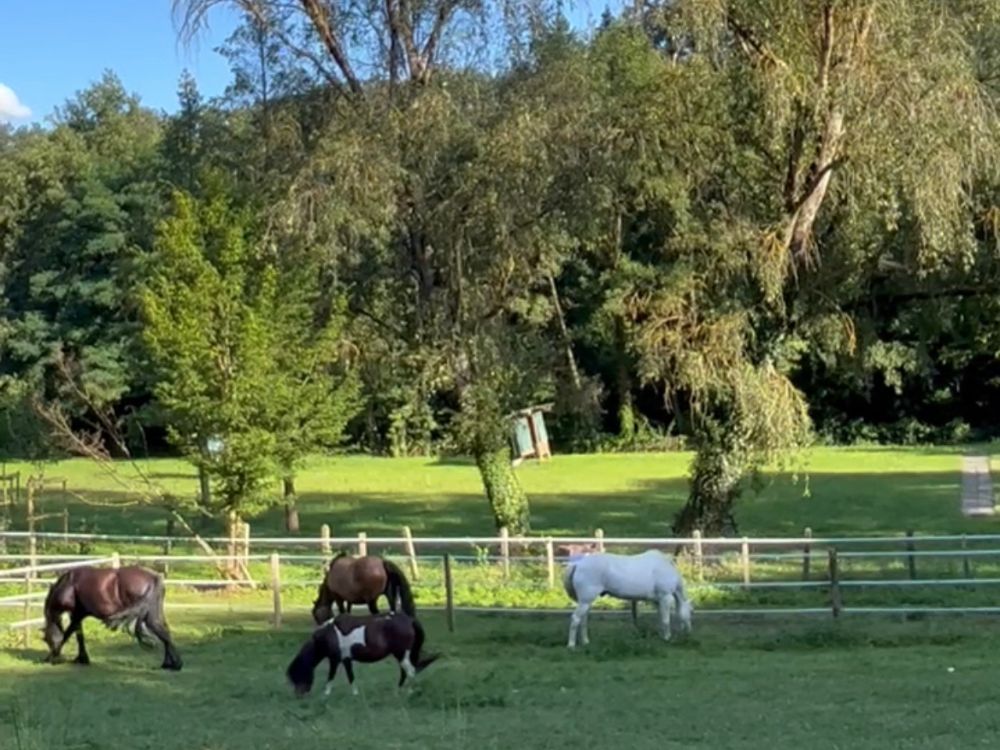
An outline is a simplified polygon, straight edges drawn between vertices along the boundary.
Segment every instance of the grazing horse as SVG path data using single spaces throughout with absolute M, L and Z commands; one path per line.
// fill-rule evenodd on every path
M 564 587 L 570 598 L 578 604 L 571 616 L 568 643 L 569 649 L 576 646 L 578 631 L 585 646 L 589 641 L 587 621 L 592 602 L 601 596 L 609 595 L 633 602 L 633 617 L 635 617 L 635 603 L 639 601 L 656 602 L 659 611 L 661 636 L 666 640 L 670 639 L 670 608 L 675 600 L 684 630 L 691 631 L 692 606 L 685 594 L 683 580 L 670 558 L 654 549 L 635 555 L 620 555 L 605 553 L 587 555 L 571 563 L 564 574 Z
M 352 604 L 367 604 L 371 614 L 378 614 L 377 599 L 384 594 L 388 600 L 391 612 L 395 612 L 398 602 L 403 612 L 414 618 L 416 614 L 411 587 L 401 569 L 393 563 L 378 556 L 354 557 L 341 552 L 330 563 L 313 604 L 313 618 L 318 626 L 333 617 L 332 604 L 336 604 L 338 613 L 350 612 Z
M 55 663 L 69 637 L 75 633 L 78 647 L 77 664 L 85 665 L 91 663 L 85 647 L 82 623 L 87 616 L 98 619 L 113 630 L 134 625 L 133 635 L 142 646 L 152 647 L 154 643 L 148 635 L 149 630 L 164 644 L 163 669 L 178 670 L 182 669 L 182 660 L 172 641 L 163 611 L 164 587 L 162 576 L 150 570 L 136 566 L 127 566 L 116 569 L 83 566 L 65 572 L 49 587 L 44 606 L 45 623 L 43 637 L 49 649 L 45 662 Z M 61 620 L 64 612 L 70 613 L 70 625 L 64 631 Z
M 343 663 L 353 694 L 358 694 L 354 682 L 353 661 L 365 663 L 377 662 L 392 655 L 400 665 L 399 688 L 405 683 L 407 676 L 413 677 L 437 659 L 437 655 L 424 658 L 420 652 L 425 640 L 424 630 L 417 620 L 403 613 L 360 617 L 342 614 L 318 627 L 301 648 L 286 670 L 286 675 L 300 697 L 311 690 L 315 668 L 325 659 L 329 659 L 329 673 L 325 694 L 329 696 L 339 664 Z

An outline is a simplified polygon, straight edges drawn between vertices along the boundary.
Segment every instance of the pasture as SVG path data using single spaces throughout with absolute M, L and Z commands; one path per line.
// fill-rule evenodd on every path
M 566 616 L 511 617 L 462 615 L 457 633 L 449 636 L 438 613 L 426 613 L 430 649 L 446 656 L 420 675 L 412 695 L 395 692 L 395 665 L 388 662 L 356 667 L 361 696 L 351 697 L 342 670 L 331 698 L 321 696 L 325 672 L 308 698 L 296 700 L 282 673 L 310 628 L 304 616 L 296 616 L 277 632 L 232 616 L 170 615 L 186 665 L 180 674 L 159 671 L 159 652 L 145 652 L 125 636 L 88 622 L 92 667 L 39 665 L 42 648 L 0 654 L 0 750 L 27 750 L 123 747 L 186 750 L 377 748 L 577 748 L 614 745 L 638 749 L 693 748 L 949 748 L 993 745 L 1000 721 L 994 708 L 1000 629 L 990 620 L 892 622 L 861 617 L 833 624 L 828 619 L 739 623 L 696 618 L 694 634 L 664 645 L 656 636 L 654 614 L 644 607 L 639 638 L 625 617 L 593 617 L 590 646 L 573 654 L 565 648 Z
M 742 534 L 798 536 L 807 525 L 817 534 L 866 535 L 911 529 L 923 533 L 987 533 L 1000 530 L 1000 519 L 964 519 L 959 510 L 961 454 L 968 452 L 996 453 L 995 445 L 958 448 L 816 448 L 809 453 L 805 467 L 809 475 L 772 474 L 760 495 L 747 494 L 737 510 Z M 347 456 L 312 459 L 297 479 L 303 535 L 316 536 L 321 524 L 328 523 L 335 535 L 397 535 L 405 523 L 419 536 L 487 535 L 494 532 L 476 467 L 464 460 L 412 458 L 400 459 Z M 691 453 L 656 454 L 556 455 L 550 463 L 524 463 L 517 471 L 531 498 L 533 531 L 540 534 L 567 535 L 590 534 L 600 526 L 608 536 L 668 536 L 673 514 L 685 501 Z M 157 509 L 138 505 L 122 486 L 86 460 L 74 460 L 41 466 L 46 476 L 64 478 L 70 494 L 49 490 L 39 500 L 41 511 L 58 512 L 69 507 L 71 530 L 107 533 L 159 534 L 164 532 L 164 515 Z M 142 470 L 162 487 L 178 495 L 194 496 L 198 486 L 193 468 L 180 461 L 165 459 L 141 462 Z M 255 535 L 283 535 L 282 511 L 277 508 L 251 521 Z M 6 471 L 37 475 L 39 466 L 7 464 Z M 40 529 L 60 530 L 59 518 L 43 521 Z M 207 522 L 199 529 L 206 533 L 221 532 L 221 527 Z M 135 474 L 129 464 L 120 467 L 123 478 Z M 84 504 L 81 499 L 106 504 L 99 506 Z
M 827 607 L 827 589 L 718 589 L 712 581 L 740 579 L 731 559 L 693 588 L 695 633 L 665 644 L 657 638 L 653 608 L 642 606 L 640 635 L 625 617 L 596 612 L 590 623 L 591 644 L 573 653 L 565 648 L 569 615 L 458 613 L 457 631 L 449 634 L 442 612 L 428 609 L 444 603 L 440 559 L 430 555 L 415 586 L 418 609 L 429 634 L 427 650 L 446 656 L 417 678 L 413 693 L 397 693 L 394 663 L 356 666 L 361 696 L 352 698 L 342 670 L 331 698 L 323 700 L 324 664 L 312 695 L 298 701 L 284 678 L 284 669 L 312 627 L 307 612 L 320 573 L 318 563 L 283 563 L 285 618 L 280 630 L 268 625 L 270 591 L 194 591 L 183 585 L 167 590 L 167 614 L 186 665 L 178 675 L 157 669 L 162 656 L 89 619 L 85 625 L 93 666 L 41 665 L 44 647 L 36 631 L 25 650 L 18 634 L 0 631 L 0 750 L 125 747 L 188 750 L 285 748 L 325 750 L 335 743 L 356 748 L 576 748 L 617 743 L 630 748 L 950 748 L 983 745 L 1000 723 L 992 707 L 1000 641 L 1000 623 L 992 617 L 807 616 L 718 616 L 711 609 L 746 606 Z M 746 498 L 738 514 L 746 534 L 796 535 L 807 525 L 818 535 L 898 534 L 907 527 L 922 533 L 997 533 L 1000 523 L 994 518 L 963 519 L 959 511 L 960 449 L 824 449 L 810 453 L 808 493 L 788 476 L 774 476 L 759 496 Z M 329 523 L 336 535 L 396 535 L 405 523 L 418 535 L 492 534 L 475 467 L 456 461 L 344 457 L 313 460 L 299 478 L 303 536 L 315 537 L 320 524 Z M 526 464 L 518 470 L 532 498 L 534 532 L 557 534 L 668 535 L 672 513 L 684 501 L 689 454 L 558 456 L 549 464 Z M 43 511 L 70 506 L 75 528 L 111 533 L 163 533 L 163 516 L 152 507 L 95 507 L 86 501 L 128 501 L 120 488 L 85 462 L 70 461 L 45 468 L 46 475 L 64 477 L 73 497 L 47 491 L 39 500 Z M 568 607 L 561 585 L 546 586 L 544 564 L 518 561 L 508 579 L 497 564 L 472 556 L 456 566 L 454 596 L 458 607 Z M 915 587 L 891 593 L 895 605 L 996 606 L 996 586 Z M 907 578 L 903 559 L 845 559 L 845 578 Z M 180 461 L 149 461 L 142 468 L 176 492 L 195 492 L 196 478 Z M 753 580 L 798 580 L 797 560 L 754 562 Z M 919 558 L 920 578 L 964 576 L 960 558 Z M 889 594 L 882 588 L 845 590 L 846 606 L 881 606 Z M 284 534 L 278 511 L 253 520 L 254 535 Z M 208 565 L 171 562 L 171 576 L 211 576 Z M 995 560 L 975 557 L 971 573 L 984 579 L 1000 576 Z M 253 563 L 254 577 L 266 581 L 266 562 Z M 47 551 L 83 552 L 55 540 Z M 104 554 L 114 545 L 97 542 L 87 554 Z M 621 609 L 621 602 L 605 601 L 599 609 Z M 11 608 L 0 620 L 21 616 Z

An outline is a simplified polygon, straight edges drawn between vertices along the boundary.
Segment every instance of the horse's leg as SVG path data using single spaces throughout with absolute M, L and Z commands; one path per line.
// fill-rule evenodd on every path
M 164 660 L 161 666 L 162 669 L 180 670 L 182 666 L 182 661 L 173 644 L 170 632 L 168 626 L 158 616 L 150 615 L 146 617 L 145 622 L 148 627 L 160 640 L 164 646 Z
M 663 639 L 669 641 L 671 637 L 670 626 L 670 595 L 662 596 L 657 600 L 660 619 L 660 631 Z
M 344 659 L 344 666 L 353 695 L 358 695 L 358 689 L 355 683 L 353 668 L 351 659 Z
M 376 599 L 373 598 L 369 600 L 367 604 L 369 610 L 372 615 L 378 615 L 379 611 L 377 605 Z
M 407 677 L 415 678 L 416 674 L 416 670 L 411 659 L 411 649 L 405 649 L 401 656 L 397 653 L 400 669 L 400 680 L 398 684 L 400 688 L 404 685 Z
M 345 607 L 344 600 L 337 596 L 334 600 L 339 614 L 343 614 L 345 611 Z M 348 604 L 346 611 L 350 611 Z
M 631 616 L 634 627 L 638 628 L 638 600 L 633 599 L 630 603 L 631 607 Z
M 575 648 L 577 643 L 577 634 L 580 629 L 586 615 L 590 607 L 590 602 L 580 601 L 571 616 L 568 642 L 567 644 L 569 648 Z
M 328 679 L 324 692 L 324 696 L 327 697 L 331 694 L 333 687 L 333 683 L 339 664 L 339 660 L 331 658 L 329 660 L 330 665 Z
M 78 654 L 74 662 L 81 665 L 90 665 L 90 660 L 86 650 L 82 626 L 83 618 L 75 613 L 71 615 L 70 623 L 64 634 L 63 646 L 68 641 L 71 635 L 76 635 Z M 55 654 L 58 656 L 59 649 Z

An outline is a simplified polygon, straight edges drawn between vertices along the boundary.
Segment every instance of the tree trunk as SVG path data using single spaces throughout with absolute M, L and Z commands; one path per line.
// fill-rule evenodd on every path
M 700 530 L 703 535 L 716 537 L 735 534 L 738 530 L 732 509 L 742 490 L 748 467 L 747 441 L 738 418 L 702 423 L 696 430 L 697 452 L 693 463 L 689 498 L 673 521 L 673 532 L 679 536 L 690 536 L 694 530 Z
M 636 429 L 634 407 L 632 397 L 632 378 L 626 354 L 626 334 L 622 320 L 619 318 L 616 322 L 616 387 L 619 399 L 618 415 L 619 421 L 619 437 L 628 441 L 634 437 Z
M 239 567 L 237 559 L 238 535 L 239 531 L 238 525 L 240 520 L 238 514 L 234 511 L 229 511 L 227 515 L 227 569 L 232 577 L 235 579 L 239 577 Z
M 210 479 L 207 470 L 202 466 L 198 466 L 198 472 L 202 507 L 208 510 L 211 506 L 211 502 L 212 496 Z
M 285 523 L 287 532 L 298 533 L 300 530 L 300 525 L 294 481 L 294 476 L 289 475 L 283 478 L 283 496 L 285 508 Z
M 526 534 L 530 528 L 530 512 L 528 498 L 511 464 L 508 450 L 505 446 L 499 450 L 479 452 L 475 457 L 497 528 L 506 527 L 512 536 Z

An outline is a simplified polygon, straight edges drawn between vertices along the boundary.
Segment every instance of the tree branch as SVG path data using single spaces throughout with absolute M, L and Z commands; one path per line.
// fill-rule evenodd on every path
M 317 0 L 300 0 L 302 6 L 308 16 L 321 40 L 347 82 L 348 86 L 353 94 L 360 98 L 364 98 L 364 90 L 349 61 L 342 45 L 331 25 L 328 9 L 324 9 Z

